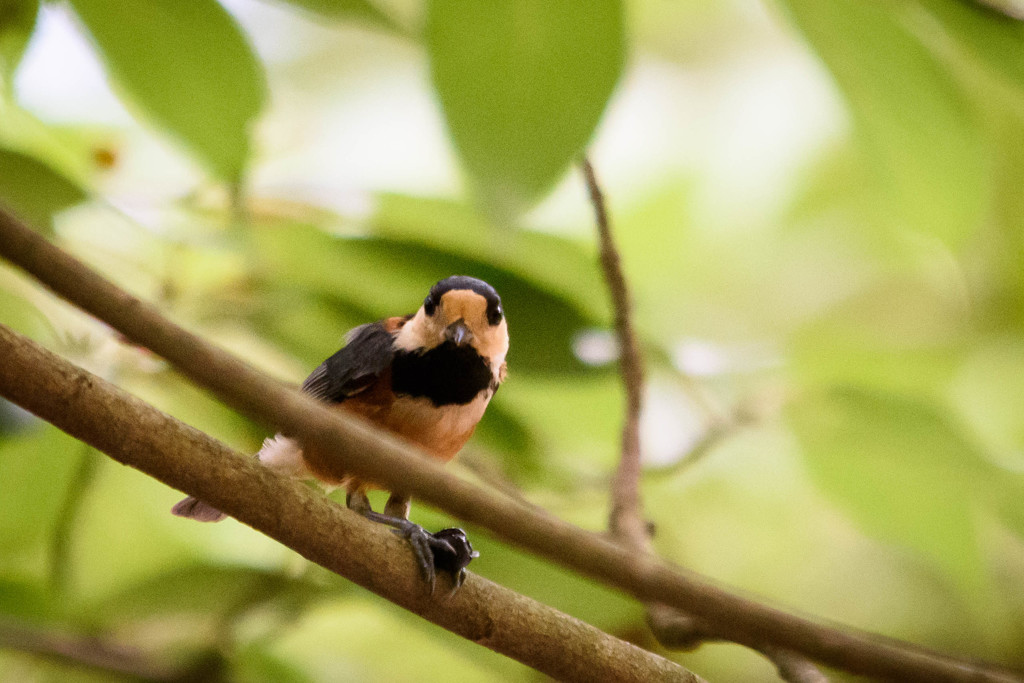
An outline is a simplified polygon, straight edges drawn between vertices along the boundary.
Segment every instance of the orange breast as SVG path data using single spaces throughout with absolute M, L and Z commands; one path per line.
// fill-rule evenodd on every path
M 337 408 L 358 416 L 416 445 L 430 455 L 443 462 L 451 460 L 461 449 L 472 435 L 487 406 L 492 392 L 485 392 L 468 404 L 436 407 L 426 398 L 396 397 L 390 389 L 390 378 L 386 373 L 373 386 L 337 405 Z M 366 483 L 354 482 L 344 471 L 338 471 L 336 461 L 315 449 L 305 449 L 303 455 L 308 467 L 320 479 L 332 485 L 346 485 L 349 489 L 366 487 Z

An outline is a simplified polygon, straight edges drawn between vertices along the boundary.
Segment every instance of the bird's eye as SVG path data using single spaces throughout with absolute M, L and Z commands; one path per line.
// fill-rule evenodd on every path
M 433 316 L 436 311 L 436 303 L 431 296 L 427 296 L 424 301 L 423 306 L 425 313 L 429 316 Z
M 492 326 L 496 325 L 500 323 L 503 317 L 503 312 L 502 307 L 498 305 L 488 311 L 487 320 L 488 318 L 488 323 Z

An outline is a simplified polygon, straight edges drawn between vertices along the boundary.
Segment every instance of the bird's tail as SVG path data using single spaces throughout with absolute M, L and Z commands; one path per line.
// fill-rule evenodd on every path
M 217 522 L 222 520 L 228 516 L 210 505 L 196 498 L 189 496 L 176 504 L 172 509 L 172 513 L 177 516 L 188 518 L 198 521 L 205 522 Z

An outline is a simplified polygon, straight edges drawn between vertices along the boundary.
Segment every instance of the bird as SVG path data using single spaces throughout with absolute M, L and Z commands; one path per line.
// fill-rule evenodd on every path
M 472 276 L 454 275 L 436 282 L 415 314 L 387 318 L 351 329 L 342 348 L 319 365 L 301 385 L 301 391 L 324 403 L 357 416 L 408 441 L 443 463 L 452 460 L 468 441 L 507 373 L 508 327 L 500 297 L 492 286 Z M 373 521 L 386 524 L 410 542 L 422 575 L 433 593 L 437 570 L 452 574 L 454 591 L 463 584 L 468 563 L 478 555 L 461 529 L 451 528 L 432 533 L 410 521 L 411 497 L 400 491 L 391 491 L 382 513 L 373 511 L 366 491 L 379 486 L 342 472 L 330 454 L 306 447 L 290 436 L 280 433 L 266 439 L 256 456 L 261 464 L 293 478 L 319 480 L 327 489 L 346 488 L 346 507 Z M 171 508 L 175 515 L 209 523 L 227 517 L 215 507 L 189 496 Z

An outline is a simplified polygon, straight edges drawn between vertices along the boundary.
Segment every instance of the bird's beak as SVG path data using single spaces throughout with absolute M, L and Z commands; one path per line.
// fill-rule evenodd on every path
M 445 336 L 446 340 L 451 341 L 457 345 L 461 346 L 473 340 L 474 336 L 467 326 L 464 320 L 461 319 L 448 326 L 445 330 Z

